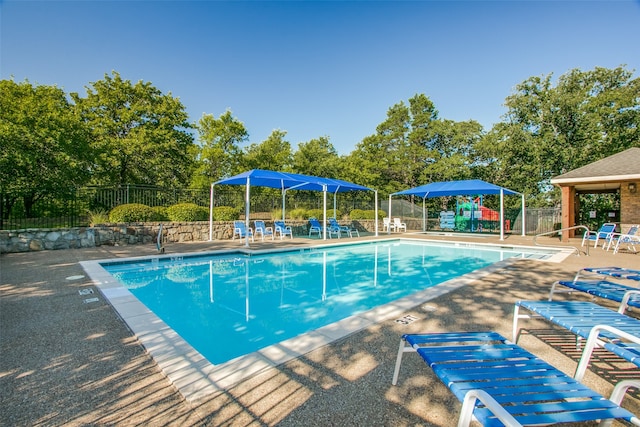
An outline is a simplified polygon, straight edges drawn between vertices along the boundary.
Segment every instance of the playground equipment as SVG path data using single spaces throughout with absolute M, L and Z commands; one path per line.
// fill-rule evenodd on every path
M 458 197 L 456 200 L 456 207 L 455 211 L 442 211 L 440 214 L 440 228 L 444 230 L 449 229 L 459 231 L 465 231 L 478 232 L 499 229 L 500 213 L 484 206 L 482 196 L 473 199 L 470 197 Z M 505 221 L 506 230 L 509 231 L 510 227 L 509 220 Z

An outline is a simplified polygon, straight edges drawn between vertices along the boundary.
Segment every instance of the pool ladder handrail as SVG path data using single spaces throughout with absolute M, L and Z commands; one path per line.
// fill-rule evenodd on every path
M 533 241 L 536 246 L 542 246 L 537 243 L 537 237 L 547 235 L 553 234 L 580 228 L 584 229 L 588 233 L 590 232 L 589 228 L 583 225 L 579 225 L 560 229 L 549 232 L 541 233 L 534 236 Z M 589 244 L 586 245 L 585 254 L 587 256 L 589 256 Z M 571 246 L 571 248 L 575 250 L 578 256 L 580 256 L 580 251 L 578 248 Z M 544 245 L 550 247 L 568 248 L 566 246 Z

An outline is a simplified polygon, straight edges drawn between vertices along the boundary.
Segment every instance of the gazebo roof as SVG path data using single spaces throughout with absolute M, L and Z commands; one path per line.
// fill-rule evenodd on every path
M 640 148 L 634 147 L 621 152 L 599 160 L 561 175 L 552 178 L 550 182 L 560 186 L 567 186 L 571 185 L 575 186 L 577 190 L 602 190 L 615 189 L 619 188 L 621 182 L 640 180 Z

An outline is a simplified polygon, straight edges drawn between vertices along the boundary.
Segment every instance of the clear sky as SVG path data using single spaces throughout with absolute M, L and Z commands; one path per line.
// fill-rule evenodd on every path
M 327 135 L 340 154 L 348 154 L 385 119 L 388 108 L 421 92 L 433 101 L 441 118 L 457 121 L 478 120 L 487 131 L 505 114 L 504 101 L 516 85 L 529 77 L 553 74 L 555 78 L 575 68 L 587 71 L 599 66 L 610 68 L 624 66 L 638 77 L 640 72 L 640 0 L 568 1 L 300 1 L 48 1 L 0 0 L 0 78 L 59 86 L 67 92 L 86 94 L 85 87 L 115 70 L 132 82 L 142 80 L 181 99 L 193 123 L 206 113 L 217 117 L 228 109 L 246 126 L 252 143 L 261 143 L 277 128 L 285 131 L 294 151 L 299 143 Z

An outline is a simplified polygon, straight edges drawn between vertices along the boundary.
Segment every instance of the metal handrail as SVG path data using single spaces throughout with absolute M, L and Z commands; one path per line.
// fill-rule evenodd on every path
M 535 235 L 533 239 L 533 243 L 537 246 L 539 245 L 536 240 L 540 236 L 548 235 L 580 228 L 584 229 L 588 234 L 590 231 L 587 226 L 581 225 L 577 225 L 579 226 L 574 226 L 548 232 Z M 587 244 L 585 252 L 585 256 L 589 256 L 589 245 Z M 553 246 L 546 245 L 544 246 L 551 247 L 567 248 L 567 246 L 559 246 L 551 245 Z M 578 256 L 580 256 L 580 251 L 578 248 L 571 246 L 576 251 Z

